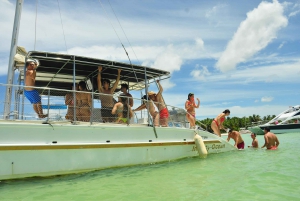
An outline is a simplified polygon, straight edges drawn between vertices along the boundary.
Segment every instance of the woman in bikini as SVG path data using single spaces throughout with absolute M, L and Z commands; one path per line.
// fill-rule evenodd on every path
M 195 128 L 196 124 L 195 126 L 196 121 L 195 114 L 195 108 L 199 108 L 200 102 L 199 98 L 197 98 L 198 103 L 197 105 L 195 104 L 194 95 L 193 93 L 189 93 L 188 96 L 188 98 L 185 103 L 185 108 L 187 111 L 186 117 L 190 124 L 190 128 L 192 129 Z
M 119 96 L 118 101 L 114 106 L 111 112 L 113 114 L 117 114 L 118 117 L 116 123 L 128 123 L 133 116 L 133 113 L 131 109 L 130 105 L 128 105 L 128 97 L 123 97 Z M 129 114 L 129 118 L 127 118 L 128 116 Z
M 224 129 L 225 131 L 224 125 L 223 127 L 223 123 L 225 120 L 226 116 L 229 116 L 230 115 L 230 111 L 227 109 L 220 114 L 212 121 L 211 126 L 211 127 L 215 134 L 217 134 L 220 138 L 221 136 L 221 134 L 220 129 Z
M 76 114 L 77 120 L 86 122 L 90 121 L 91 109 L 92 102 L 90 93 L 82 93 L 84 92 L 88 92 L 87 87 L 86 89 L 86 84 L 84 81 L 80 81 L 79 84 L 79 91 L 83 91 L 81 92 L 79 92 L 76 96 L 76 100 L 78 104 L 78 106 L 76 110 Z

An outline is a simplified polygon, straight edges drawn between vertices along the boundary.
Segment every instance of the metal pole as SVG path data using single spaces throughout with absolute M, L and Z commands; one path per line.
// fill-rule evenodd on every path
M 74 110 L 72 111 L 74 111 L 73 116 L 73 124 L 77 124 L 75 123 L 76 121 L 76 91 L 75 93 L 76 87 L 76 78 L 75 80 L 76 76 L 76 71 L 75 73 L 76 69 L 75 60 L 75 54 L 73 57 L 73 91 L 74 89 L 73 94 L 73 101 L 74 105 L 72 106 L 74 106 Z
M 14 67 L 13 69 L 14 61 L 14 57 L 16 52 L 18 39 L 19 31 L 19 27 L 20 23 L 21 13 L 23 2 L 23 0 L 17 0 L 15 12 L 14 25 L 13 30 L 11 43 L 10 54 L 8 69 L 7 78 L 7 83 L 5 99 L 4 106 L 4 118 L 7 119 L 9 118 L 9 114 L 11 105 L 12 87 L 14 75 Z

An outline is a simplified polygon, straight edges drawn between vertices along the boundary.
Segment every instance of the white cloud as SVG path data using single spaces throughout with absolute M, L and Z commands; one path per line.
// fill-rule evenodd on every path
M 266 96 L 261 98 L 261 102 L 270 102 L 275 98 L 272 97 L 268 97 Z
M 201 65 L 202 69 L 199 69 L 199 68 L 197 65 L 195 69 L 191 71 L 190 75 L 194 78 L 200 81 L 202 81 L 206 80 L 206 77 L 210 75 L 210 73 L 207 68 L 207 66 L 202 66 Z
M 273 0 L 273 3 L 265 2 L 261 2 L 258 7 L 251 11 L 247 13 L 247 18 L 240 25 L 237 31 L 234 35 L 232 40 L 228 43 L 226 48 L 219 59 L 216 65 L 216 68 L 223 72 L 235 69 L 235 68 L 238 63 L 245 62 L 255 54 L 266 47 L 276 36 L 277 32 L 283 27 L 287 26 L 288 22 L 287 18 L 283 14 L 283 7 L 277 0 Z
M 283 42 L 279 45 L 278 49 L 280 49 L 284 46 L 285 42 Z
M 299 12 L 300 14 L 300 10 L 296 10 L 298 11 L 294 11 L 289 14 L 289 18 L 290 17 L 296 16 Z
M 215 15 L 219 13 L 220 10 L 226 6 L 225 4 L 219 4 L 210 9 L 206 11 L 205 16 L 206 18 L 210 18 Z
M 204 41 L 200 38 L 196 38 L 196 44 L 200 49 L 204 49 Z

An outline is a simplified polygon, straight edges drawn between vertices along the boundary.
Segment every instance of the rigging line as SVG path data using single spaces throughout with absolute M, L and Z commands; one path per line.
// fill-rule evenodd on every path
M 38 4 L 38 0 L 36 0 L 36 10 L 35 23 L 35 35 L 34 46 L 34 50 L 36 50 L 36 37 L 37 33 L 36 35 L 37 29 L 36 31 L 37 23 L 37 14 Z
M 137 57 L 137 56 L 134 50 L 133 49 L 133 48 L 124 30 L 115 12 L 110 3 L 110 0 L 108 0 L 108 2 L 117 20 L 126 38 L 126 39 L 130 46 L 139 64 L 141 64 L 141 63 Z
M 68 50 L 65 36 L 63 24 L 62 19 L 60 8 L 59 0 L 57 0 L 59 11 L 60 17 L 62 28 L 64 39 L 66 50 L 66 51 L 68 55 Z
M 133 71 L 137 82 L 138 82 L 138 81 L 134 68 L 133 70 L 133 66 L 129 57 L 128 53 L 125 48 L 121 40 L 114 27 L 110 20 L 109 20 L 107 11 L 106 10 L 103 5 L 102 6 L 101 0 L 99 0 L 99 2 L 101 6 L 105 12 L 106 15 L 109 22 L 113 29 L 119 40 L 119 41 L 123 47 L 126 54 L 129 60 Z

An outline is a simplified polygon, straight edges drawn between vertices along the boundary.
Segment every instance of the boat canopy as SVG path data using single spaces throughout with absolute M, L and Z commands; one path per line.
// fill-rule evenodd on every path
M 170 73 L 168 71 L 137 65 L 133 65 L 125 63 L 81 56 L 57 53 L 36 51 L 29 51 L 26 57 L 28 59 L 37 59 L 40 64 L 37 69 L 36 82 L 36 87 L 44 87 L 62 89 L 68 90 L 73 82 L 73 78 L 75 78 L 75 82 L 86 81 L 88 85 L 89 90 L 97 91 L 97 84 L 98 66 L 102 66 L 102 79 L 109 79 L 112 83 L 117 79 L 118 69 L 122 69 L 121 73 L 119 85 L 124 83 L 128 84 L 130 90 L 140 90 L 145 88 L 145 78 L 150 83 L 157 79 L 165 79 L 170 77 Z M 24 75 L 22 67 L 18 67 L 21 72 L 21 80 L 23 80 Z M 91 86 L 89 88 L 89 82 Z

